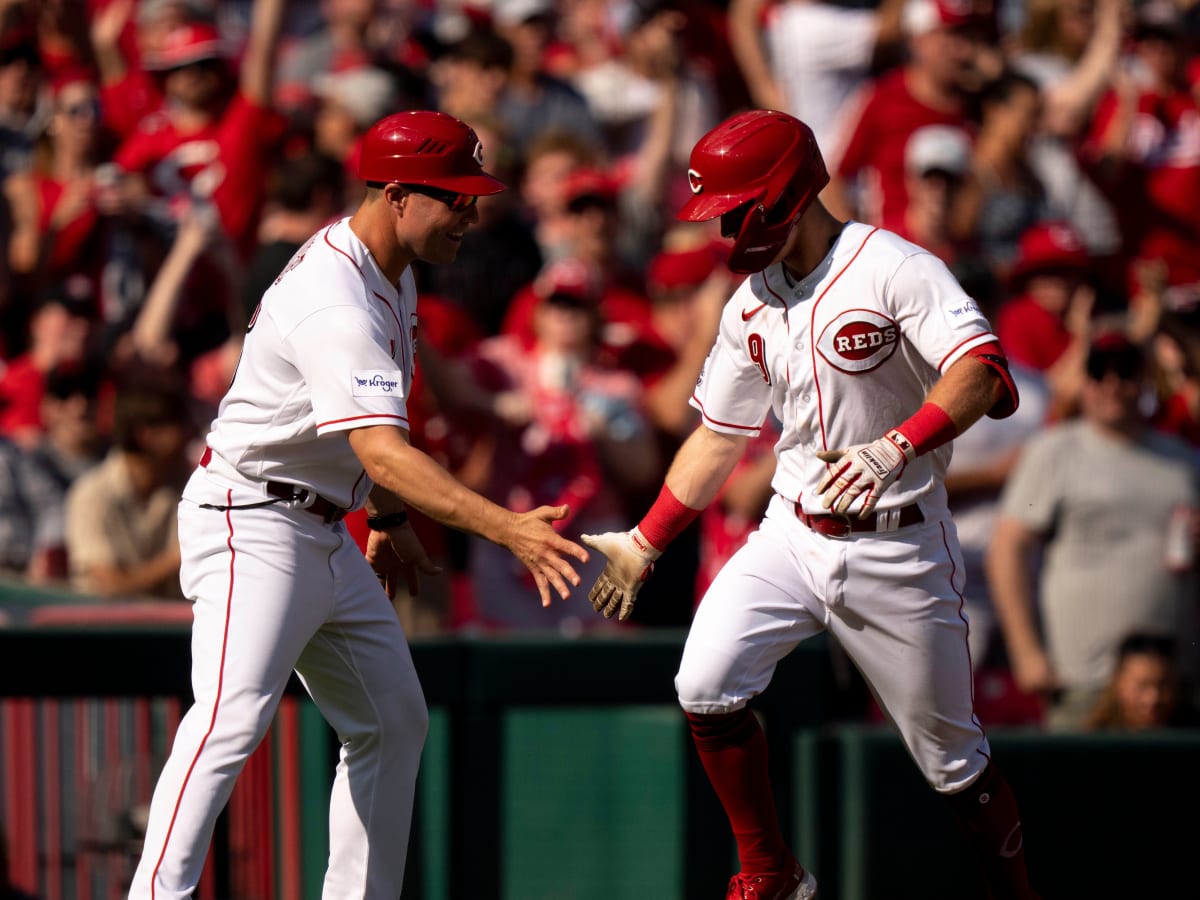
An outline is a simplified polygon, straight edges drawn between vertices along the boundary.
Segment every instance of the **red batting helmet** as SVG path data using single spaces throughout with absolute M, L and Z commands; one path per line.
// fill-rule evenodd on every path
M 473 129 L 460 120 L 441 112 L 421 110 L 393 114 L 378 121 L 365 134 L 361 143 L 358 170 L 360 178 L 369 182 L 421 184 L 470 195 L 486 195 L 505 190 L 505 184 L 483 170 L 483 148 Z
M 697 143 L 691 154 L 688 175 L 693 196 L 678 213 L 678 219 L 703 222 L 746 206 L 727 265 L 733 272 L 748 273 L 760 270 L 772 262 L 785 243 L 791 228 L 829 181 L 829 175 L 811 129 L 801 121 L 783 112 L 755 110 L 735 115 L 711 130 Z

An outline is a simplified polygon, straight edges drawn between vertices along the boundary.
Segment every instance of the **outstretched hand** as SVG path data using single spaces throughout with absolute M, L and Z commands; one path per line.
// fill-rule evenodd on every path
M 570 588 L 579 585 L 580 579 L 572 564 L 566 557 L 572 557 L 585 564 L 590 558 L 586 549 L 556 533 L 551 523 L 567 518 L 571 508 L 566 504 L 554 507 L 542 506 L 525 513 L 515 513 L 509 538 L 503 544 L 529 569 L 537 586 L 543 607 L 551 606 L 551 587 L 565 600 L 570 596 Z
M 662 553 L 636 534 L 635 529 L 627 532 L 611 532 L 594 535 L 585 534 L 580 537 L 585 544 L 604 554 L 608 560 L 606 566 L 588 594 L 594 609 L 610 619 L 616 614 L 619 621 L 626 621 L 632 613 L 638 591 L 653 571 L 653 564 Z

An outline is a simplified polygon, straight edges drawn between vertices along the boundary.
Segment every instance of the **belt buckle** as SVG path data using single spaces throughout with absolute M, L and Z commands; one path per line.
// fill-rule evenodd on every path
M 312 508 L 319 498 L 317 493 L 307 488 L 301 488 L 297 489 L 293 489 L 293 493 L 290 503 L 293 508 L 307 510 Z
M 853 524 L 850 514 L 830 512 L 828 521 L 838 527 L 837 531 L 830 531 L 824 532 L 826 536 L 836 540 L 844 540 L 849 538 L 853 533 Z

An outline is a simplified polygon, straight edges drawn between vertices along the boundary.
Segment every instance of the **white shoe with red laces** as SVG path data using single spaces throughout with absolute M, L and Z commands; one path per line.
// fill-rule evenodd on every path
M 817 883 L 815 877 L 804 869 L 794 858 L 790 858 L 784 868 L 777 873 L 755 874 L 751 875 L 742 873 L 734 876 L 729 885 L 725 900 L 812 900 L 816 897 Z

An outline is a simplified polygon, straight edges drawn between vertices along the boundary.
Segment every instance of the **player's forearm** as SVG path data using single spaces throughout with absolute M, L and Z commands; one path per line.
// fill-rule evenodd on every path
M 720 434 L 701 425 L 685 442 L 673 461 L 658 497 L 642 519 L 629 533 L 635 547 L 644 555 L 654 559 L 697 518 L 699 514 L 715 497 L 733 469 L 745 448 L 748 439 Z
M 940 407 L 952 421 L 958 434 L 962 433 L 990 410 L 1002 394 L 1003 387 L 988 366 L 971 356 L 965 356 L 956 361 L 930 391 L 925 400 Z
M 748 442 L 746 437 L 716 432 L 702 425 L 695 430 L 678 451 L 667 473 L 665 484 L 680 502 L 693 509 L 704 509 L 714 499 L 740 459 Z
M 514 514 L 463 485 L 427 454 L 408 443 L 400 429 L 388 425 L 351 431 L 349 441 L 376 487 L 369 502 L 387 503 L 386 497 L 390 495 L 406 506 L 410 506 L 441 523 L 453 528 L 478 535 L 505 546 Z

